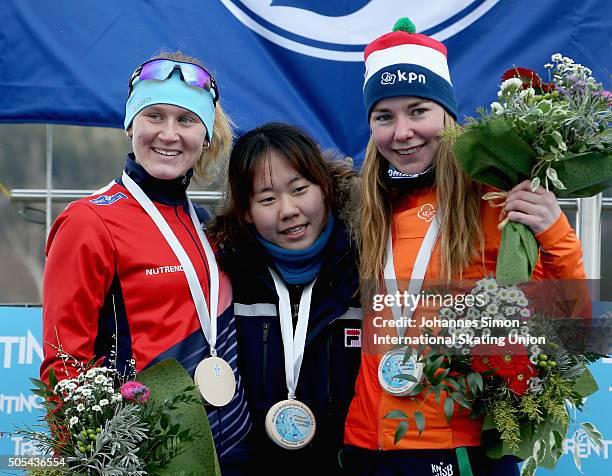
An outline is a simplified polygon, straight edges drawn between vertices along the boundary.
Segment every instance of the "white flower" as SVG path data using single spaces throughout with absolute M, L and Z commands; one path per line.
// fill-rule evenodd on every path
M 452 312 L 450 308 L 446 307 L 441 309 L 440 308 L 439 315 L 440 313 L 440 317 L 450 317 L 451 313 Z
M 92 368 L 85 373 L 85 377 L 89 379 L 91 379 L 95 377 L 98 373 L 98 372 L 97 368 Z
M 88 388 L 84 388 L 80 387 L 82 388 L 81 393 L 85 396 L 87 397 L 92 395 L 92 390 Z
M 529 318 L 531 314 L 531 312 L 528 308 L 524 308 L 520 310 L 520 316 L 524 318 Z
M 522 90 L 519 94 L 519 96 L 523 99 L 530 98 L 535 96 L 535 91 L 533 88 L 529 87 L 529 88 Z
M 115 394 L 111 396 L 111 402 L 113 403 L 120 402 L 122 399 L 122 395 L 120 394 Z
M 499 311 L 499 308 L 497 304 L 489 304 L 486 308 L 487 315 L 488 314 L 492 316 L 496 315 Z
M 507 316 L 512 316 L 516 313 L 517 309 L 513 306 L 508 306 L 504 308 L 504 315 Z
M 78 404 L 76 408 L 78 412 L 82 412 L 85 408 L 84 404 L 80 403 L 81 404 Z
M 103 375 L 97 375 L 94 379 L 94 383 L 99 384 L 106 384 L 107 380 L 107 378 Z
M 543 66 L 547 69 L 551 69 L 555 66 L 554 65 L 550 63 L 547 63 Z
M 101 409 L 100 405 L 94 405 L 93 407 L 92 405 L 92 410 L 97 411 L 102 411 L 102 407 Z
M 527 326 L 522 326 L 520 329 L 520 333 L 524 336 L 530 335 L 529 334 L 529 327 Z
M 516 302 L 517 305 L 523 307 L 529 306 L 528 305 L 529 303 L 527 299 L 523 296 L 524 297 L 519 297 Z
M 505 110 L 503 106 L 498 102 L 492 102 L 491 105 L 491 109 L 494 114 L 503 114 L 503 113 Z
M 554 62 L 558 62 L 562 60 L 563 57 L 562 56 L 560 53 L 556 53 L 551 56 L 551 60 Z
M 109 404 L 109 400 L 105 399 L 101 399 L 99 402 L 99 405 L 100 407 L 105 406 Z
M 467 313 L 467 317 L 472 319 L 476 319 L 480 317 L 480 312 L 478 309 L 471 307 L 473 308 L 468 309 Z
M 69 424 L 71 427 L 78 423 L 79 421 L 78 417 L 74 416 L 75 417 L 71 417 L 69 421 Z
M 503 92 L 509 92 L 511 93 L 517 90 L 522 87 L 522 80 L 518 78 L 510 78 L 501 83 L 500 90 Z

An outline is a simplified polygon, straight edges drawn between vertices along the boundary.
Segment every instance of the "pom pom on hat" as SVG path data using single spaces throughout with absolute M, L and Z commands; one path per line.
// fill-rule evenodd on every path
M 401 31 L 405 31 L 412 34 L 416 33 L 416 27 L 412 21 L 407 17 L 403 17 L 399 19 L 398 19 L 395 24 L 392 30 L 394 32 L 399 30 Z
M 364 51 L 364 55 L 366 70 L 364 86 L 364 98 L 368 119 L 372 109 L 378 101 L 389 97 L 410 96 L 420 97 L 434 101 L 441 105 L 456 119 L 456 101 L 447 62 L 447 49 L 441 42 L 422 34 L 417 34 L 415 25 L 408 17 L 398 19 L 392 31 L 372 41 Z

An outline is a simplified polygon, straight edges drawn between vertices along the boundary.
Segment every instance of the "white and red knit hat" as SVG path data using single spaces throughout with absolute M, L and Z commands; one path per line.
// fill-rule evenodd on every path
M 372 109 L 377 102 L 385 98 L 403 96 L 416 96 L 434 101 L 441 105 L 456 119 L 457 115 L 457 106 L 447 61 L 447 49 L 441 42 L 422 34 L 417 35 L 415 25 L 405 16 L 397 21 L 392 31 L 372 41 L 364 51 L 364 55 L 366 71 L 363 91 L 366 110 L 369 118 Z

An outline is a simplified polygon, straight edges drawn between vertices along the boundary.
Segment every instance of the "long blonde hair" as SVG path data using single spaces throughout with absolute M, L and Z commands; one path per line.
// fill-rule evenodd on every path
M 480 210 L 482 190 L 480 184 L 471 180 L 461 168 L 452 151 L 452 144 L 446 140 L 441 142 L 437 155 L 434 161 L 437 205 L 437 214 L 440 219 L 441 231 L 440 237 L 441 255 L 441 278 L 447 280 L 456 277 L 461 277 L 463 271 L 474 257 L 478 255 L 477 249 L 484 250 L 484 240 L 480 218 Z M 383 178 L 387 168 L 387 162 L 380 153 L 371 137 L 368 144 L 362 168 L 362 203 L 360 215 L 360 273 L 363 280 L 375 280 L 382 277 L 385 261 L 386 244 L 390 228 L 394 205 L 393 193 Z M 445 110 L 444 117 L 444 127 L 455 127 L 455 121 Z

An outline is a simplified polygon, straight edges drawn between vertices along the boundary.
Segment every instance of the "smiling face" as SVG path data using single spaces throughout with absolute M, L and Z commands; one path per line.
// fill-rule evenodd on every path
M 260 235 L 266 240 L 282 248 L 297 250 L 304 249 L 313 244 L 320 234 L 326 223 L 326 207 L 324 201 L 324 196 L 320 187 L 306 179 L 291 166 L 289 162 L 272 149 L 268 160 L 261 160 L 255 172 L 253 183 L 253 192 L 249 201 L 249 209 L 245 216 L 246 221 L 254 225 Z
M 416 97 L 407 96 L 384 99 L 378 102 L 373 109 L 370 118 L 370 126 L 373 140 L 382 156 L 398 170 L 406 174 L 415 174 L 425 171 L 433 162 L 439 148 L 438 134 L 444 126 L 444 109 L 437 103 Z
M 132 135 L 133 149 L 136 160 L 151 176 L 159 179 L 170 180 L 182 176 L 195 165 L 199 158 L 205 141 L 206 129 L 204 125 L 197 115 L 191 111 L 177 106 L 164 104 L 156 104 L 148 107 L 139 112 L 135 118 L 129 131 Z

